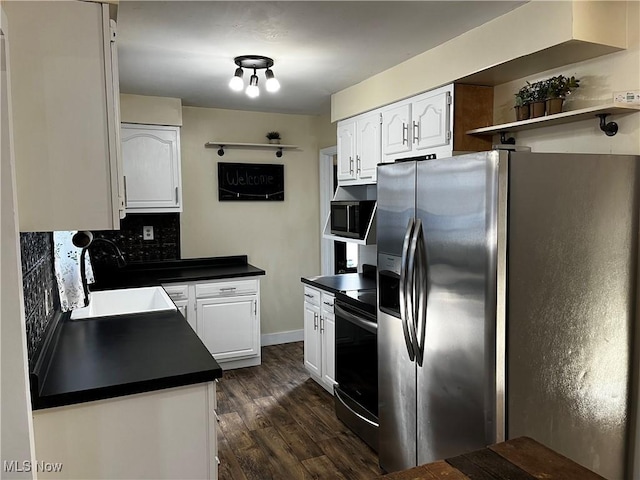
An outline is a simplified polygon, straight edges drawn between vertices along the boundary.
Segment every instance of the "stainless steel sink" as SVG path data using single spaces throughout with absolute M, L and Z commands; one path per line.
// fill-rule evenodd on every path
M 89 306 L 74 310 L 71 315 L 71 320 L 86 319 L 100 317 L 169 310 L 177 310 L 175 305 L 162 287 L 146 287 L 110 290 L 91 292 L 89 297 L 90 301 Z

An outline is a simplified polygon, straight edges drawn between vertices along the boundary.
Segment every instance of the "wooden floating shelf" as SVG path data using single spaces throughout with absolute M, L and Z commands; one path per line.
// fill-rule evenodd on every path
M 640 112 L 640 106 L 625 106 L 617 104 L 608 104 L 559 113 L 530 119 L 469 130 L 465 133 L 472 135 L 484 135 L 505 132 L 513 132 L 569 123 L 601 115 L 628 114 L 626 113 Z
M 205 148 L 226 147 L 224 148 L 231 147 L 260 148 L 275 149 L 294 149 L 299 147 L 296 145 L 274 144 L 264 143 L 266 144 L 258 143 L 243 143 L 215 141 L 205 143 Z
M 205 143 L 205 148 L 218 148 L 218 155 L 223 157 L 225 148 L 244 148 L 267 149 L 276 150 L 276 157 L 280 158 L 284 149 L 298 149 L 297 145 L 274 144 L 268 143 L 242 143 L 234 142 L 212 141 Z

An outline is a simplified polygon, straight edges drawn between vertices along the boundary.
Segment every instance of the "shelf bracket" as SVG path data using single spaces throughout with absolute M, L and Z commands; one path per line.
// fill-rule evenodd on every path
M 281 147 L 280 149 L 279 147 L 275 154 L 277 158 L 281 158 L 283 154 L 283 148 Z
M 508 138 L 505 136 L 509 133 L 505 131 L 501 131 L 500 134 L 500 143 L 504 145 L 515 145 L 516 141 L 514 137 L 510 137 Z
M 606 122 L 606 117 L 610 114 L 606 113 L 605 113 L 595 115 L 600 118 L 599 126 L 602 131 L 608 136 L 615 136 L 618 131 L 618 126 L 616 122 Z
M 217 153 L 219 156 L 223 156 L 225 152 L 224 153 L 224 149 L 225 145 L 219 145 L 219 150 L 218 148 Z

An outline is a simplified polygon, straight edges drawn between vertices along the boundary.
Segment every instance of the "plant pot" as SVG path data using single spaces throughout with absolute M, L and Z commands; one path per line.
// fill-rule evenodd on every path
M 564 99 L 562 98 L 552 98 L 546 100 L 546 109 L 547 115 L 561 113 L 563 105 Z
M 530 118 L 529 104 L 525 104 L 527 105 L 518 106 L 514 107 L 516 111 L 516 120 L 519 121 L 526 120 Z
M 280 139 L 268 139 L 269 144 L 280 144 Z
M 531 118 L 535 118 L 540 117 L 545 115 L 545 103 L 544 101 L 541 101 L 537 102 L 533 102 L 530 106 L 530 116 Z

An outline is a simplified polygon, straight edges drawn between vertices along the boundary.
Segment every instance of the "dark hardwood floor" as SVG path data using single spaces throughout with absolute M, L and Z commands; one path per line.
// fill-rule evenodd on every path
M 376 453 L 356 436 L 335 416 L 332 396 L 310 378 L 303 366 L 303 343 L 299 342 L 262 348 L 262 366 L 225 371 L 218 385 L 218 414 L 220 418 L 218 433 L 220 466 L 219 480 L 268 480 L 311 479 L 348 480 L 371 479 L 381 474 Z

